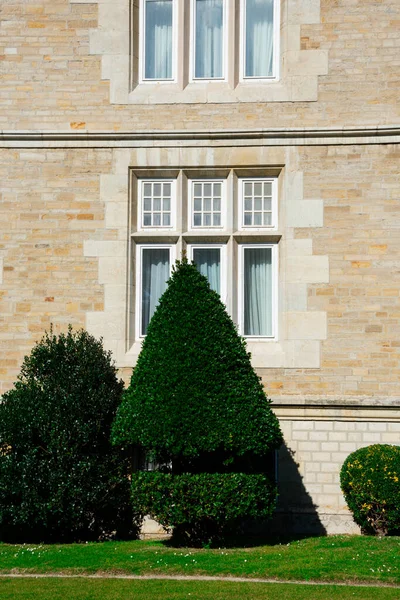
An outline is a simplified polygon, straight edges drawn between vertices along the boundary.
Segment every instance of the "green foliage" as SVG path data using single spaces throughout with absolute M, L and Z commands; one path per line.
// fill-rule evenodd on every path
M 129 534 L 132 529 L 132 514 L 129 498 L 129 485 L 127 481 L 128 459 L 121 450 L 112 447 L 109 440 L 111 425 L 121 398 L 123 383 L 119 381 L 109 353 L 104 351 L 102 344 L 83 330 L 73 333 L 70 327 L 67 334 L 57 336 L 50 332 L 34 347 L 30 355 L 25 357 L 20 374 L 14 388 L 4 395 L 0 407 L 0 537 L 4 540 L 40 541 L 98 539 L 114 532 Z
M 215 542 L 238 529 L 243 519 L 269 519 L 273 511 L 276 494 L 276 488 L 264 474 L 227 473 L 206 473 L 174 475 L 156 472 L 138 472 L 132 476 L 132 495 L 134 511 L 143 514 L 154 516 L 165 528 L 174 527 L 174 537 L 183 543 L 200 544 L 207 542 Z
M 114 429 L 114 442 L 138 444 L 162 461 L 166 457 L 195 457 L 204 452 L 225 451 L 229 456 L 243 455 L 250 452 L 262 456 L 280 446 L 282 439 L 279 425 L 258 377 L 252 368 L 243 338 L 239 336 L 217 293 L 211 290 L 207 281 L 193 265 L 184 260 L 177 263 L 166 290 L 150 323 L 138 362 L 118 413 Z
M 138 445 L 166 474 L 134 475 L 132 490 L 134 507 L 149 511 L 165 526 L 174 526 L 174 538 L 183 534 L 194 543 L 220 537 L 221 533 L 242 518 L 264 518 L 272 513 L 276 496 L 275 485 L 270 484 L 264 472 L 271 452 L 281 444 L 282 437 L 278 421 L 273 413 L 258 376 L 252 368 L 245 344 L 219 298 L 193 264 L 184 259 L 176 264 L 167 288 L 152 319 L 129 387 L 125 393 L 113 430 L 114 442 Z M 245 473 L 264 473 L 253 478 Z
M 342 467 L 340 477 L 342 490 L 349 508 L 353 514 L 354 520 L 365 532 L 383 535 L 400 529 L 400 447 L 396 446 L 375 444 L 358 450 L 348 456 Z

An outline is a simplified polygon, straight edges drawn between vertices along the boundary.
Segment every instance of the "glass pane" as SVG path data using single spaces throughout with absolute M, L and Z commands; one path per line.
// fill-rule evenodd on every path
M 220 226 L 221 224 L 221 215 L 218 213 L 214 214 L 213 215 L 213 226 Z
M 244 216 L 244 225 L 251 226 L 252 224 L 252 213 L 245 213 Z
M 159 213 L 154 213 L 153 216 L 153 225 L 156 226 L 160 226 L 161 224 L 161 214 Z
M 197 267 L 200 273 L 207 277 L 210 284 L 210 287 L 218 293 L 220 293 L 220 274 L 221 268 L 220 264 L 221 258 L 221 252 L 220 248 L 193 248 L 193 261 Z
M 204 196 L 208 196 L 210 197 L 212 193 L 212 184 L 210 183 L 205 183 L 204 186 Z
M 204 210 L 207 211 L 211 211 L 211 198 L 205 198 L 204 201 Z
M 201 226 L 202 222 L 201 221 L 201 213 L 195 213 L 194 216 L 193 222 L 194 226 Z
M 157 306 L 159 299 L 166 289 L 170 270 L 170 250 L 167 248 L 144 248 L 142 251 L 142 278 L 141 317 L 141 335 L 147 334 L 147 328 Z
M 221 200 L 219 198 L 215 198 L 213 201 L 213 210 L 217 212 L 219 212 L 221 209 Z
M 254 210 L 262 210 L 262 199 L 260 198 L 256 198 L 254 202 Z
M 195 31 L 195 78 L 203 78 L 210 79 L 223 77 L 223 0 L 195 0 L 195 18 L 196 22 Z
M 258 226 L 262 224 L 262 214 L 261 212 L 257 212 L 255 213 L 254 214 L 254 225 Z
M 221 196 L 221 183 L 214 183 L 214 196 L 218 196 L 217 197 Z
M 244 185 L 244 194 L 247 196 L 252 196 L 252 183 L 250 182 L 245 182 Z
M 201 197 L 202 195 L 202 185 L 199 183 L 194 183 L 194 196 L 197 197 Z
M 257 196 L 261 196 L 262 194 L 262 183 L 258 182 L 255 182 L 254 185 L 254 195 Z
M 264 210 L 271 210 L 271 200 L 270 198 L 266 198 L 265 200 L 264 198 Z
M 163 210 L 166 211 L 170 211 L 170 199 L 168 198 L 163 200 Z
M 159 198 L 155 198 L 153 201 L 153 210 L 156 211 L 160 211 L 161 209 L 161 199 Z
M 264 213 L 263 220 L 264 222 L 262 223 L 266 226 L 270 226 L 272 224 L 271 213 Z
M 173 0 L 146 0 L 145 5 L 145 64 L 144 69 L 145 75 L 145 79 L 152 79 L 163 80 L 172 78 L 172 20 Z
M 170 226 L 170 214 L 168 213 L 164 213 L 163 216 L 163 226 Z
M 163 186 L 163 192 L 164 196 L 170 196 L 171 194 L 171 184 L 169 183 L 164 183 Z
M 202 200 L 200 199 L 194 199 L 194 211 L 199 212 L 202 210 Z
M 144 183 L 143 188 L 143 192 L 144 196 L 151 196 L 151 183 Z
M 211 226 L 211 213 L 204 213 L 204 226 L 208 227 Z
M 144 213 L 143 220 L 143 226 L 151 226 L 151 213 Z
M 244 207 L 245 210 L 247 211 L 251 211 L 252 209 L 252 199 L 250 198 L 245 198 Z
M 146 211 L 151 211 L 151 198 L 145 198 L 143 204 L 143 210 Z
M 161 183 L 155 183 L 153 189 L 153 195 L 156 196 L 161 196 Z
M 245 32 L 245 77 L 265 77 L 272 76 L 273 72 L 273 18 L 274 0 L 246 0 L 245 17 L 246 21 Z
M 258 247 L 260 248 L 244 248 L 243 296 L 244 300 L 244 313 L 243 317 L 244 325 L 244 335 L 251 336 L 272 336 L 272 248 Z
M 268 195 L 267 196 L 272 194 L 272 186 L 271 182 L 265 182 L 264 185 L 264 195 Z

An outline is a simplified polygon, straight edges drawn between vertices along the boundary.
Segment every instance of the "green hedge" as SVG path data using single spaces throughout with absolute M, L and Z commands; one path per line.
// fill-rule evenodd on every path
M 110 441 L 111 425 L 121 398 L 123 383 L 118 378 L 110 353 L 104 351 L 102 344 L 83 330 L 75 333 L 70 329 L 68 333 L 57 336 L 50 332 L 34 347 L 30 355 L 25 358 L 20 375 L 13 389 L 5 394 L 0 405 L 0 539 L 10 541 L 65 541 L 97 539 L 116 534 L 122 536 L 133 534 L 132 513 L 127 475 L 130 460 L 123 450 L 112 447 Z
M 400 446 L 382 445 L 377 444 L 362 448 L 349 455 L 342 466 L 340 477 L 341 487 L 347 503 L 356 523 L 361 527 L 364 532 L 385 535 L 396 530 L 400 529 Z
M 149 514 L 166 528 L 174 527 L 174 538 L 193 545 L 217 541 L 221 538 L 236 531 L 244 519 L 253 519 L 264 520 L 270 518 L 275 506 L 277 492 L 275 484 L 270 481 L 266 475 L 238 473 L 207 473 L 174 475 L 157 472 L 140 472 L 133 475 L 131 488 L 134 511 L 143 514 Z

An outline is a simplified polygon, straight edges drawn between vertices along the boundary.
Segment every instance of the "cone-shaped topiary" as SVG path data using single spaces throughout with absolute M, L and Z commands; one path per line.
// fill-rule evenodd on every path
M 167 288 L 151 321 L 129 387 L 126 391 L 114 427 L 114 442 L 139 444 L 159 458 L 179 456 L 196 457 L 202 453 L 222 450 L 232 455 L 243 455 L 247 453 L 264 456 L 281 444 L 282 439 L 278 421 L 271 409 L 260 381 L 251 365 L 244 341 L 239 335 L 217 293 L 211 290 L 206 278 L 200 274 L 195 266 L 183 259 L 174 269 Z
M 282 443 L 282 437 L 278 421 L 272 411 L 259 379 L 251 365 L 244 341 L 239 335 L 218 294 L 210 289 L 207 279 L 185 258 L 176 264 L 166 290 L 152 319 L 129 386 L 124 395 L 113 429 L 113 442 L 137 445 L 174 475 L 182 473 L 225 473 L 229 472 L 260 473 L 267 471 L 267 456 Z M 275 491 L 267 493 L 271 513 L 274 505 Z M 151 503 L 141 505 L 159 519 L 160 511 L 152 510 Z M 167 523 L 161 519 L 164 525 L 180 525 L 177 521 Z M 136 480 L 134 475 L 133 480 L 133 496 L 134 500 Z M 168 480 L 168 489 L 177 488 Z M 236 514 L 236 518 L 244 518 L 246 514 Z M 225 500 L 221 501 L 222 512 Z M 246 484 L 248 489 L 256 488 Z
M 20 542 L 94 540 L 116 534 L 126 536 L 132 532 L 133 523 L 128 480 L 129 460 L 124 452 L 111 446 L 110 437 L 111 425 L 121 398 L 123 383 L 118 379 L 110 354 L 104 350 L 100 342 L 83 330 L 73 333 L 71 328 L 66 335 L 46 334 L 25 359 L 16 386 L 4 395 L 0 404 L 0 540 Z

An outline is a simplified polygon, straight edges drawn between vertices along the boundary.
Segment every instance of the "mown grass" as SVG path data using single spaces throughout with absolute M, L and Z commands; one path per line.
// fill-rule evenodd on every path
M 400 537 L 379 538 L 356 536 L 334 536 L 305 539 L 286 543 L 279 543 L 243 548 L 197 549 L 173 548 L 161 542 L 147 541 L 114 542 L 64 545 L 14 545 L 0 544 L 0 573 L 45 573 L 58 572 L 69 574 L 119 573 L 124 574 L 208 575 L 254 577 L 303 581 L 389 583 L 400 584 Z
M 224 600 L 243 600 L 247 598 L 254 600 L 329 600 L 398 600 L 400 590 L 387 588 L 362 588 L 319 585 L 315 586 L 286 584 L 247 583 L 183 581 L 149 581 L 60 579 L 0 579 L 0 600 L 64 600 L 68 598 L 75 600 Z

